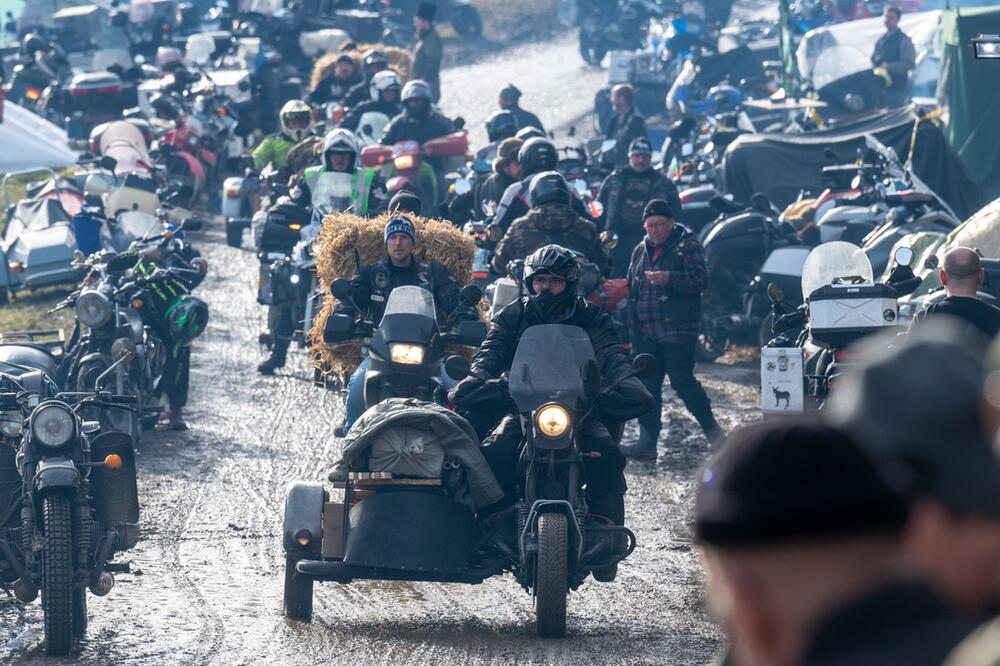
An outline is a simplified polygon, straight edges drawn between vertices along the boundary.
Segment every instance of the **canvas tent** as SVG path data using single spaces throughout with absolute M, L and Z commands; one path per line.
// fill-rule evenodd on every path
M 946 136 L 973 179 L 992 197 L 1000 193 L 1000 129 L 1000 61 L 974 59 L 970 43 L 975 34 L 1000 34 L 1000 6 L 947 10 L 942 18 L 943 60 L 938 95 L 948 118 Z
M 741 136 L 727 148 L 723 161 L 723 190 L 742 202 L 748 202 L 754 193 L 761 192 L 768 196 L 774 204 L 783 207 L 794 201 L 802 190 L 818 195 L 821 188 L 821 169 L 832 164 L 824 150 L 829 147 L 844 160 L 853 160 L 859 148 L 865 147 L 865 134 L 870 133 L 882 143 L 894 149 L 903 162 L 910 153 L 910 145 L 915 123 L 919 121 L 912 158 L 914 171 L 932 190 L 944 199 L 961 219 L 965 219 L 983 205 L 982 191 L 969 177 L 938 126 L 929 121 L 921 121 L 913 107 L 904 107 L 872 116 L 837 128 L 797 134 L 749 134 Z
M 69 148 L 66 132 L 60 128 L 19 106 L 9 102 L 4 102 L 3 120 L 0 124 L 0 173 L 39 167 L 61 168 L 76 164 L 77 154 Z

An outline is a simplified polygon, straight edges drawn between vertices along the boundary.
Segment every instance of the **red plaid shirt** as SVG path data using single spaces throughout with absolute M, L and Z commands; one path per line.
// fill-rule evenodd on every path
M 708 287 L 708 275 L 703 248 L 694 235 L 681 225 L 676 224 L 666 242 L 659 246 L 652 246 L 646 237 L 633 251 L 628 277 L 631 320 L 630 325 L 634 332 L 651 339 L 660 341 L 698 336 L 700 317 L 700 305 L 691 304 L 699 310 L 686 321 L 672 321 L 664 315 L 664 302 L 672 298 L 697 297 Z M 654 285 L 645 278 L 645 271 L 669 271 L 669 279 L 667 285 Z

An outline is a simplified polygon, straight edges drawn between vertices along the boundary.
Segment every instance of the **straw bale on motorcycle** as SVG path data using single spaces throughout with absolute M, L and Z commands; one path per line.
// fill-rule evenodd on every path
M 335 300 L 330 292 L 330 286 L 336 278 L 350 278 L 359 265 L 364 265 L 385 257 L 384 230 L 388 215 L 367 219 L 348 213 L 336 212 L 327 217 L 316 242 L 317 276 L 321 290 L 326 296 L 322 309 L 309 332 L 310 351 L 316 366 L 323 373 L 348 373 L 353 371 L 360 360 L 360 344 L 354 341 L 330 346 L 323 342 L 323 331 Z M 460 285 L 471 282 L 471 265 L 475 248 L 472 239 L 447 222 L 413 216 L 412 220 L 416 229 L 418 253 L 420 257 L 443 264 Z

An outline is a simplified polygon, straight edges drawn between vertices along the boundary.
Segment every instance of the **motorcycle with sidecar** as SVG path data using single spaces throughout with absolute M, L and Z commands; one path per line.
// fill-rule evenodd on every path
M 460 417 L 432 404 L 439 418 L 405 413 L 423 408 L 418 400 L 401 400 L 397 417 L 379 419 L 379 407 L 368 411 L 352 428 L 344 454 L 349 471 L 328 488 L 319 483 L 294 482 L 286 498 L 283 533 L 285 555 L 284 612 L 292 620 L 311 621 L 314 581 L 346 583 L 362 579 L 448 582 L 474 584 L 508 572 L 535 598 L 536 631 L 545 638 L 565 635 L 568 591 L 578 588 L 592 571 L 614 566 L 633 552 L 637 541 L 632 531 L 588 512 L 585 459 L 594 455 L 581 447 L 581 439 L 598 400 L 625 379 L 646 373 L 651 356 L 637 356 L 632 373 L 607 386 L 602 386 L 592 345 L 586 332 L 576 326 L 541 325 L 528 328 L 520 339 L 508 376 L 509 392 L 520 418 L 524 437 L 517 469 L 518 489 L 513 505 L 486 515 L 484 504 L 497 501 L 495 478 L 481 476 L 484 460 L 471 426 Z M 455 355 L 445 363 L 451 377 L 458 380 L 468 373 L 468 362 Z M 460 443 L 453 445 L 443 422 L 457 419 Z

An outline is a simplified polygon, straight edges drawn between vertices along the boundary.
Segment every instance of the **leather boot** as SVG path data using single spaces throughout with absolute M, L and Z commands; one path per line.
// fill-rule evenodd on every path
M 265 375 L 270 375 L 274 374 L 275 370 L 284 366 L 287 358 L 287 351 L 292 339 L 284 337 L 277 337 L 274 341 L 270 356 L 262 363 L 258 367 L 258 372 Z

